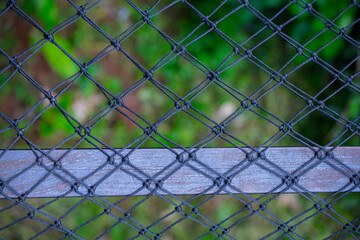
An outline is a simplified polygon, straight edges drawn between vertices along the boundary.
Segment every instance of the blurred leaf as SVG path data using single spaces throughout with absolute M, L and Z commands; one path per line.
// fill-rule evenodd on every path
M 45 30 L 49 30 L 55 26 L 57 22 L 58 18 L 58 9 L 56 6 L 56 1 L 38 1 L 36 5 L 36 8 L 38 12 L 37 16 L 39 16 L 44 25 Z
M 67 56 L 60 50 L 59 50 L 57 46 L 53 44 L 48 42 L 42 47 L 43 51 L 43 53 L 51 68 L 61 77 L 66 79 L 74 74 L 79 71 L 79 69 L 77 65 Z M 55 41 L 61 46 L 62 46 L 66 49 L 71 49 L 71 47 L 67 41 L 61 37 L 60 36 L 56 36 L 55 38 L 54 36 Z M 72 51 L 67 50 L 69 54 L 73 55 Z

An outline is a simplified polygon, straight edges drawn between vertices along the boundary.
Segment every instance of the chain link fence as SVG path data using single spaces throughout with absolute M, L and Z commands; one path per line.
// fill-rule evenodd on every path
M 82 239 L 360 239 L 360 160 L 360 44 L 360 3 L 356 1 L 315 0 L 271 1 L 226 0 L 222 1 L 90 1 L 4 1 L 0 6 L 0 237 L 7 239 L 39 238 Z

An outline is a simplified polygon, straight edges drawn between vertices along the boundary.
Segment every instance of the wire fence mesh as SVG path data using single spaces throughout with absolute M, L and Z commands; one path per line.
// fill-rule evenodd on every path
M 190 239 L 360 239 L 360 198 L 358 193 L 360 184 L 359 149 L 342 146 L 360 146 L 360 8 L 359 1 L 307 1 L 303 0 L 262 2 L 245 0 L 203 1 L 89 1 L 11 1 L 2 1 L 0 16 L 0 192 L 0 237 L 7 239 L 27 238 L 92 239 Z M 319 182 L 313 171 L 329 168 L 324 176 L 338 176 L 346 180 L 337 182 L 330 178 L 327 184 L 334 187 L 329 193 L 316 193 Z M 267 185 L 265 192 L 249 190 L 251 182 L 240 186 L 234 182 L 246 181 L 245 177 L 256 185 Z M 188 179 L 184 172 L 191 172 L 195 177 L 190 187 L 197 186 L 197 190 L 187 190 Z M 279 165 L 278 157 L 285 151 L 290 151 L 285 162 Z M 45 187 L 50 183 L 61 186 L 55 193 Z M 215 167 L 217 162 L 229 162 L 226 168 Z M 105 186 L 119 196 L 104 193 Z M 304 179 L 310 179 L 315 188 L 306 185 Z M 289 146 L 271 154 L 279 146 Z M 110 184 L 108 179 L 117 179 L 116 184 Z M 81 153 L 80 148 L 92 148 Z M 294 145 L 303 149 L 298 153 Z M 227 158 L 232 150 L 233 159 Z M 171 188 L 169 182 L 179 187 Z M 212 151 L 208 147 L 219 147 Z

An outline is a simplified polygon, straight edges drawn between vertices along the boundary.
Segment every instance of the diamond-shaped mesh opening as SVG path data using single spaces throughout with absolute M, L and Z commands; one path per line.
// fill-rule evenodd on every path
M 269 115 L 265 112 L 256 109 L 252 110 L 240 109 L 236 112 L 238 116 L 235 116 L 229 120 L 230 122 L 226 130 L 236 134 L 230 134 L 235 137 L 228 136 L 228 138 L 240 143 L 241 146 L 248 145 L 255 146 L 259 146 L 265 143 L 269 140 L 278 132 L 279 132 L 279 128 L 275 125 L 267 121 L 269 118 L 278 123 L 277 119 L 274 119 Z M 267 126 L 262 129 L 256 129 L 255 125 L 260 123 Z M 245 129 L 251 129 L 251 131 L 245 131 Z
M 360 180 L 359 151 L 360 137 L 359 31 L 359 1 L 338 2 L 334 0 L 302 1 L 194 1 L 94 1 L 42 2 L 5 0 L 0 5 L 0 239 L 55 238 L 64 239 L 304 239 L 359 239 L 358 195 Z
M 107 93 L 97 86 L 98 83 L 96 79 L 90 79 L 84 75 L 80 75 L 75 81 L 76 82 L 71 82 L 58 91 L 54 92 L 55 97 L 57 102 L 61 108 L 66 109 L 69 114 L 81 124 L 85 124 L 92 119 L 96 119 L 99 113 L 108 106 L 109 102 L 109 97 Z
M 293 73 L 286 78 L 289 83 L 291 88 L 299 94 L 305 97 L 310 96 L 314 97 L 325 88 L 334 80 L 334 76 L 325 69 L 317 64 L 311 61 L 306 61 L 291 72 Z M 310 78 L 313 84 L 309 84 L 310 81 L 305 80 Z
M 55 42 L 57 42 L 61 47 L 78 61 L 82 63 L 88 62 L 94 58 L 108 46 L 110 45 L 110 41 L 100 32 L 93 26 L 88 22 L 84 19 L 80 18 L 66 28 L 60 31 L 53 34 Z M 95 7 L 90 9 L 89 12 L 96 11 L 97 7 L 96 5 Z M 84 51 L 84 49 L 91 49 L 91 51 Z M 86 41 L 82 36 L 86 35 Z
M 12 10 L 8 10 L 0 16 L 0 18 L 3 24 L 0 30 L 0 34 L 2 37 L 0 40 L 0 46 L 5 52 L 11 56 L 14 56 L 19 54 L 31 47 L 31 43 L 29 41 L 31 37 L 32 33 L 39 32 L 39 30 L 37 29 L 30 23 L 13 11 Z M 38 37 L 36 41 L 40 40 Z
M 70 7 L 69 3 L 63 2 L 43 2 L 39 4 L 35 4 L 31 2 L 25 1 L 21 1 L 16 5 L 21 9 L 36 22 L 46 31 L 51 31 L 49 30 L 56 28 L 60 24 L 67 20 L 69 18 L 76 14 L 76 11 Z
M 46 110 L 40 114 L 36 116 L 31 120 L 31 124 L 26 125 L 23 129 L 25 138 L 32 142 L 34 144 L 43 144 L 49 147 L 58 144 L 62 140 L 70 136 L 74 133 L 74 128 L 71 126 L 66 118 L 58 108 L 51 106 L 45 108 Z M 41 138 L 36 137 L 36 133 L 41 134 Z M 55 117 L 58 121 L 51 121 Z M 56 138 L 51 134 L 56 134 Z M 69 144 L 73 144 L 73 142 Z
M 240 100 L 242 100 L 241 96 L 235 95 L 236 97 L 224 93 L 226 93 L 222 86 L 220 86 L 215 83 L 211 83 L 211 84 L 198 94 L 196 96 L 191 103 L 194 108 L 203 114 L 207 116 L 216 122 L 220 123 L 226 119 L 241 106 Z M 215 105 L 209 106 L 206 104 L 210 99 L 216 99 Z
M 211 31 L 199 39 L 189 45 L 187 49 L 189 53 L 203 64 L 207 66 L 210 70 L 215 71 L 223 61 L 225 61 L 228 56 L 232 53 L 233 49 L 230 45 L 221 38 L 215 31 Z M 215 48 L 213 47 L 216 42 L 218 47 Z
M 20 73 L 16 72 L 0 89 L 1 100 L 0 109 L 5 115 L 11 119 L 19 119 L 25 115 L 29 116 L 33 116 L 38 111 L 31 111 L 32 107 L 36 105 L 42 98 L 41 93 L 23 76 Z M 12 85 L 17 85 L 17 88 L 12 88 Z M 8 104 L 4 104 L 7 102 L 8 100 Z M 30 111 L 29 115 L 27 113 Z
M 301 132 L 301 134 L 304 138 L 305 142 L 311 141 L 323 145 L 329 144 L 333 140 L 341 133 L 341 131 L 345 129 L 344 123 L 336 118 L 329 118 L 329 113 L 326 111 L 315 110 L 310 112 L 307 116 L 303 118 L 293 127 L 296 132 Z M 328 133 L 327 135 L 320 138 L 319 135 L 315 133 L 315 129 L 322 129 Z
M 122 40 L 122 45 L 123 49 L 145 69 L 149 70 L 155 66 L 166 54 L 170 52 L 171 46 L 161 34 L 155 29 L 147 24 L 143 24 L 135 28 L 131 35 Z M 138 56 L 148 56 L 143 58 Z
M 186 59 L 182 56 L 177 56 L 171 60 L 165 65 L 155 72 L 153 78 L 161 83 L 166 86 L 169 90 L 167 91 L 171 96 L 177 100 L 180 97 L 184 97 L 186 96 L 200 85 L 206 80 L 206 74 L 205 70 L 197 65 L 192 63 L 191 57 Z
M 133 25 L 139 18 L 135 10 L 128 5 L 128 4 L 112 0 L 94 7 L 94 9 L 87 12 L 86 15 L 108 35 L 113 38 L 118 37 L 122 33 Z

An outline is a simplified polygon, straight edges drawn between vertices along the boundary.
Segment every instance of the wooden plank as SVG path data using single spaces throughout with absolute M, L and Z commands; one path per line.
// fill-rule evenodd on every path
M 0 152 L 0 181 L 6 183 L 0 194 L 0 198 L 6 197 L 19 197 L 19 194 L 25 194 L 29 197 L 55 197 L 66 193 L 68 197 L 80 196 L 88 193 L 88 187 L 94 185 L 96 186 L 94 193 L 101 196 L 122 196 L 131 194 L 137 190 L 136 195 L 145 195 L 150 193 L 149 189 L 143 186 L 143 182 L 150 178 L 158 180 L 172 173 L 170 177 L 166 178 L 162 183 L 162 188 L 157 190 L 157 194 L 198 194 L 207 189 L 209 194 L 220 190 L 214 181 L 219 175 L 224 174 L 234 167 L 230 175 L 234 175 L 230 184 L 221 194 L 242 192 L 251 193 L 260 193 L 284 191 L 288 193 L 299 191 L 324 192 L 349 191 L 360 192 L 359 184 L 356 188 L 349 178 L 360 171 L 360 147 L 338 147 L 333 152 L 334 158 L 326 158 L 319 160 L 311 149 L 300 147 L 274 147 L 267 150 L 263 156 L 252 162 L 247 161 L 245 154 L 238 149 L 230 148 L 207 148 L 196 151 L 196 161 L 190 160 L 183 164 L 176 160 L 176 154 L 166 149 L 140 149 L 133 152 L 128 158 L 129 162 L 116 169 L 116 164 L 121 162 L 120 157 L 114 157 L 115 165 L 107 164 L 108 157 L 100 151 L 95 149 L 78 149 L 69 152 L 66 156 L 62 157 L 68 150 L 55 150 L 48 154 L 52 159 L 43 157 L 41 166 L 37 164 L 35 154 L 29 150 L 12 150 L 5 152 Z M 292 172 L 294 176 L 299 176 L 297 184 L 288 187 L 283 179 Z M 88 186 L 80 185 L 77 192 L 72 190 L 71 185 L 77 181 L 79 179 Z M 54 168 L 53 160 L 61 159 L 61 169 Z M 109 177 L 97 184 L 97 181 L 112 173 Z M 104 150 L 108 155 L 112 155 L 111 150 Z M 150 188 L 155 186 L 155 182 L 150 182 Z M 307 169 L 312 166 L 316 166 L 308 172 Z M 121 152 L 124 156 L 129 150 Z M 95 174 L 89 175 L 98 168 Z M 174 170 L 181 166 L 178 172 Z M 41 179 L 41 183 L 36 185 Z

